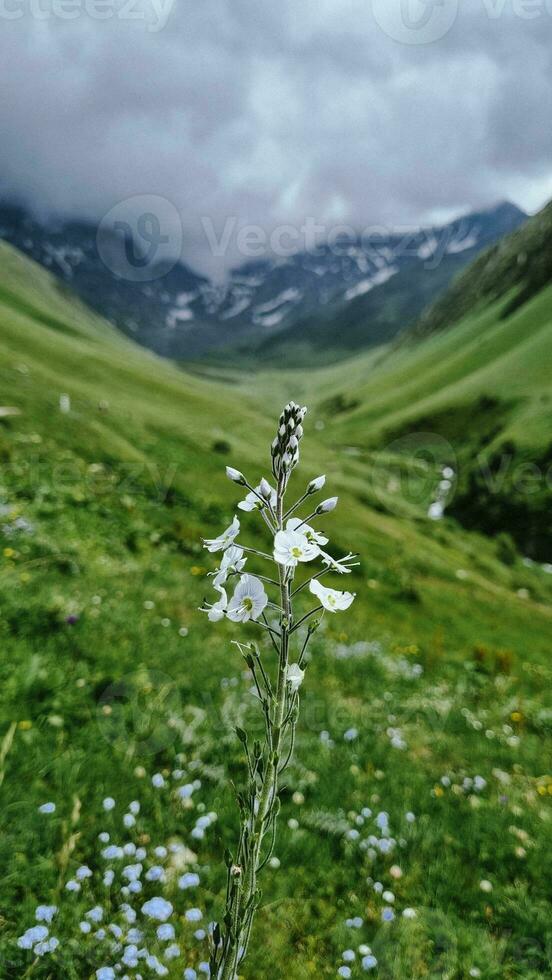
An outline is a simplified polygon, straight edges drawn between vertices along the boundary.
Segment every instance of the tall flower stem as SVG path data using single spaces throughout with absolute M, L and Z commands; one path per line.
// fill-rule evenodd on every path
M 292 471 L 298 465 L 304 418 L 307 410 L 290 401 L 279 417 L 277 432 L 271 446 L 272 472 L 277 484 L 275 491 L 263 476 L 257 489 L 234 467 L 227 467 L 227 477 L 250 491 L 241 509 L 259 511 L 273 537 L 271 553 L 237 542 L 240 524 L 237 516 L 220 536 L 203 540 L 210 553 L 225 552 L 216 576 L 217 601 L 202 608 L 213 623 L 225 617 L 236 623 L 252 623 L 265 632 L 275 655 L 276 665 L 272 670 L 255 644 L 236 642 L 252 675 L 258 704 L 263 708 L 264 740 L 255 740 L 252 745 L 242 727 L 234 730 L 244 749 L 247 774 L 246 786 L 236 793 L 240 816 L 239 836 L 235 854 L 225 853 L 227 874 L 225 911 L 222 923 L 213 925 L 211 936 L 210 974 L 213 980 L 234 980 L 247 952 L 255 914 L 260 904 L 259 876 L 273 855 L 280 804 L 279 779 L 293 758 L 299 706 L 299 691 L 306 668 L 307 646 L 320 621 L 311 619 L 322 609 L 332 612 L 349 607 L 355 595 L 326 588 L 318 581 L 329 569 L 322 569 L 293 591 L 294 572 L 299 562 L 309 562 L 319 557 L 341 573 L 348 573 L 351 554 L 337 562 L 319 548 L 328 541 L 306 524 L 310 518 L 334 509 L 338 498 L 331 498 L 319 505 L 308 518 L 288 520 L 301 504 L 324 486 L 325 476 L 312 480 L 299 500 L 286 510 L 284 500 Z M 320 602 L 295 623 L 293 613 L 293 597 L 308 587 Z M 241 574 L 247 560 L 243 554 L 276 564 L 277 576 Z M 298 661 L 290 664 L 290 640 L 308 619 L 307 635 L 300 644 Z M 236 575 L 240 578 L 230 601 L 224 585 Z M 268 621 L 266 610 L 278 613 L 278 625 Z M 277 590 L 278 602 L 273 602 L 263 586 Z
M 232 921 L 232 928 L 219 969 L 220 980 L 234 980 L 240 958 L 244 955 L 256 908 L 257 884 L 258 874 L 267 861 L 262 858 L 263 842 L 270 828 L 272 814 L 277 801 L 280 757 L 288 705 L 286 677 L 289 653 L 289 638 L 292 626 L 291 578 L 284 566 L 279 566 L 280 612 L 280 627 L 278 669 L 276 691 L 273 697 L 273 709 L 269 716 L 268 756 L 266 766 L 253 808 L 254 815 L 252 820 L 249 852 L 243 866 L 239 866 L 238 883 L 233 894 L 233 911 L 226 921 Z M 281 530 L 283 526 L 283 504 L 286 487 L 286 478 L 280 478 L 278 485 L 276 512 L 277 529 Z M 275 813 L 273 823 L 273 840 L 275 836 Z M 292 758 L 290 753 L 287 762 Z

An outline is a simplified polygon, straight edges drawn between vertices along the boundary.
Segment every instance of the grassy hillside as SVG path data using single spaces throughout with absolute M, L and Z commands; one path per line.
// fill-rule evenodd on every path
M 164 892 L 174 904 L 181 956 L 165 963 L 172 979 L 208 957 L 183 913 L 194 905 L 208 922 L 220 908 L 222 848 L 235 838 L 234 804 L 227 777 L 240 785 L 246 764 L 232 727 L 251 713 L 250 681 L 230 640 L 244 635 L 229 624 L 214 628 L 195 610 L 210 589 L 210 563 L 198 540 L 228 524 L 238 496 L 223 474 L 229 461 L 258 478 L 264 468 L 275 415 L 288 391 L 312 403 L 298 487 L 323 470 L 341 505 L 326 523 L 336 551 L 359 550 L 363 562 L 346 584 L 359 594 L 350 615 L 326 620 L 306 675 L 297 753 L 283 796 L 282 828 L 274 862 L 263 874 L 264 903 L 244 977 L 299 980 L 335 976 L 344 950 L 353 950 L 352 977 L 365 976 L 360 962 L 368 945 L 379 962 L 379 975 L 399 979 L 434 976 L 537 979 L 551 969 L 552 933 L 548 912 L 552 779 L 546 768 L 552 742 L 549 650 L 552 580 L 539 566 L 528 567 L 503 544 L 460 530 L 452 520 L 433 524 L 425 515 L 440 475 L 407 452 L 397 480 L 396 455 L 375 450 L 415 419 L 414 401 L 433 414 L 447 406 L 446 386 L 467 401 L 482 390 L 470 377 L 470 356 L 499 388 L 508 367 L 493 368 L 484 344 L 477 353 L 476 323 L 462 327 L 474 348 L 454 353 L 443 333 L 415 352 L 405 350 L 317 373 L 207 379 L 183 373 L 120 338 L 15 251 L 0 247 L 0 404 L 20 414 L 0 413 L 0 640 L 1 644 L 0 769 L 1 814 L 0 957 L 2 978 L 88 978 L 116 956 L 109 942 L 78 928 L 88 909 L 100 904 L 106 922 L 128 928 L 120 916 L 120 864 L 112 887 L 103 886 L 98 832 L 147 848 L 145 863 L 166 862 Z M 51 931 L 62 940 L 58 951 L 36 961 L 14 941 L 33 923 L 36 904 L 53 902 L 61 907 Z M 546 390 L 537 305 L 526 328 L 523 362 Z M 539 439 L 544 422 L 518 386 L 514 394 L 526 415 L 509 415 L 512 431 Z M 202 885 L 191 893 L 179 890 L 175 880 L 184 870 L 198 871 Z M 376 815 L 387 812 L 392 843 L 384 854 Z M 93 873 L 75 893 L 64 887 L 85 863 Z M 130 800 L 142 805 L 133 829 L 121 825 Z M 200 779 L 193 797 L 180 803 L 176 788 Z M 204 838 L 193 830 L 199 818 L 215 813 Z M 432 394 L 445 361 L 449 367 L 441 398 Z M 515 349 L 499 331 L 505 366 Z M 135 908 L 161 886 L 147 881 Z M 154 858 L 151 848 L 171 844 L 166 860 Z M 37 812 L 46 801 L 56 802 L 54 815 Z M 113 812 L 101 808 L 108 795 L 117 801 Z M 244 515 L 244 541 L 255 540 Z M 425 393 L 419 373 L 431 368 Z M 161 958 L 163 943 L 150 939 Z
M 511 290 L 515 290 L 509 301 L 502 309 L 501 314 L 505 318 L 552 283 L 552 201 L 545 208 L 516 231 L 506 236 L 485 252 L 457 278 L 453 285 L 421 318 L 415 331 L 422 335 L 448 327 L 472 311 L 504 296 Z
M 546 266 L 552 251 L 551 208 L 507 240 L 501 253 L 493 250 L 471 268 L 420 323 L 418 331 L 397 347 L 379 350 L 315 376 L 314 383 L 328 438 L 346 441 L 375 466 L 391 448 L 397 466 L 399 458 L 426 451 L 458 471 L 455 493 L 449 500 L 449 510 L 467 526 L 493 534 L 509 532 L 525 555 L 549 562 L 552 556 L 552 534 L 548 517 L 551 498 L 552 437 L 552 291 Z M 523 277 L 513 273 L 523 267 L 518 255 L 530 257 Z M 429 334 L 421 344 L 419 334 Z

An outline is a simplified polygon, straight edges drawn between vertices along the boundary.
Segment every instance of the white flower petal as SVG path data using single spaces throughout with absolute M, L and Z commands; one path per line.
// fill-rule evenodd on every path
M 320 552 L 319 545 L 311 541 L 303 534 L 294 530 L 277 531 L 274 541 L 274 558 L 279 564 L 294 567 L 300 562 L 307 562 L 312 560 L 318 556 Z
M 305 671 L 301 669 L 297 663 L 294 663 L 287 666 L 286 671 L 286 682 L 290 685 L 292 692 L 296 692 L 301 685 L 304 677 Z
M 268 597 L 260 580 L 251 575 L 247 574 L 241 577 L 233 596 L 228 606 L 227 615 L 229 619 L 235 622 L 245 622 L 258 619 L 264 610 L 268 602 Z
M 348 592 L 343 592 L 325 587 L 317 579 L 313 579 L 309 586 L 311 593 L 318 597 L 319 601 L 325 609 L 331 612 L 343 611 L 349 608 L 355 598 L 355 594 Z

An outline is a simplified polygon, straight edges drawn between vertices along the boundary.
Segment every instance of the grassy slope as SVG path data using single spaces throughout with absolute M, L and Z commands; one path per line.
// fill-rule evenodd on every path
M 417 333 L 424 335 L 448 327 L 475 309 L 498 299 L 514 289 L 509 302 L 503 308 L 501 315 L 505 316 L 519 308 L 551 283 L 552 279 L 552 201 L 540 212 L 530 219 L 518 230 L 506 236 L 485 252 L 456 279 L 451 288 L 424 313 L 417 325 Z
M 552 370 L 552 286 L 504 322 L 498 315 L 501 306 L 495 305 L 466 319 L 452 330 L 435 335 L 422 344 L 405 346 L 390 352 L 371 373 L 369 361 L 367 376 L 361 383 L 345 386 L 342 379 L 340 388 L 358 403 L 335 428 L 363 446 L 389 431 L 417 421 L 421 417 L 435 415 L 456 406 L 463 406 L 484 395 L 496 398 L 509 409 L 501 437 L 513 437 L 532 448 L 538 448 L 546 443 L 552 420 L 552 398 L 549 393 Z
M 472 965 L 497 978 L 543 976 L 552 939 L 545 905 L 551 869 L 546 835 L 550 806 L 543 764 L 550 735 L 548 695 L 551 581 L 540 569 L 501 563 L 494 543 L 424 519 L 425 498 L 433 489 L 422 474 L 421 499 L 389 489 L 387 460 L 343 453 L 343 444 L 370 446 L 373 397 L 400 421 L 406 406 L 360 384 L 373 359 L 349 366 L 347 393 L 362 400 L 355 412 L 331 420 L 323 402 L 343 391 L 345 375 L 337 371 L 223 384 L 182 373 L 125 341 L 59 291 L 48 276 L 4 246 L 0 251 L 0 404 L 20 407 L 22 415 L 0 421 L 3 499 L 9 507 L 8 523 L 18 515 L 32 522 L 34 534 L 4 535 L 0 557 L 1 728 L 8 736 L 0 767 L 4 831 L 0 848 L 3 976 L 22 977 L 30 961 L 11 941 L 31 922 L 34 903 L 52 898 L 76 866 L 89 858 L 93 840 L 104 824 L 99 801 L 107 794 L 142 801 L 141 827 L 158 842 L 176 834 L 186 841 L 192 812 L 161 805 L 141 771 L 171 770 L 176 752 L 203 761 L 201 800 L 220 817 L 201 857 L 202 898 L 176 895 L 177 906 L 210 905 L 218 892 L 221 841 L 232 844 L 234 807 L 217 768 L 223 762 L 239 783 L 243 764 L 230 729 L 249 690 L 232 646 L 233 627 L 214 628 L 194 611 L 209 587 L 204 573 L 212 566 L 198 545 L 199 534 L 218 530 L 232 515 L 236 489 L 224 479 L 223 464 L 230 460 L 257 475 L 285 387 L 316 402 L 313 419 L 327 422 L 324 431 L 307 430 L 304 478 L 324 470 L 343 500 L 332 520 L 336 550 L 359 549 L 363 564 L 351 583 L 358 595 L 353 615 L 329 620 L 309 670 L 297 759 L 284 794 L 284 819 L 298 817 L 299 830 L 283 831 L 276 849 L 283 865 L 263 885 L 268 906 L 258 920 L 258 945 L 245 977 L 333 977 L 343 949 L 361 941 L 372 943 L 388 977 L 466 976 Z M 405 842 L 390 858 L 370 859 L 342 834 L 363 806 L 389 811 L 393 833 Z M 365 879 L 371 874 L 396 891 L 398 907 L 416 906 L 418 920 L 381 928 L 381 901 Z M 89 977 L 98 962 L 82 940 L 64 944 L 54 975 Z M 482 795 L 439 787 L 445 773 L 455 787 L 478 771 L 489 783 Z M 407 680 L 395 673 L 401 657 L 423 664 L 423 678 Z M 46 799 L 56 799 L 59 812 L 47 828 L 35 808 Z M 408 748 L 392 748 L 386 729 L 400 726 Z M 361 932 L 348 930 L 344 920 L 357 914 L 366 920 Z M 406 381 L 408 352 L 397 353 L 396 371 Z M 95 901 L 90 894 L 72 900 L 76 915 Z M 194 706 L 200 728 L 178 726 Z M 329 750 L 320 743 L 319 730 L 330 730 L 336 746 Z M 71 413 L 58 412 L 61 392 L 71 394 Z M 513 824 L 530 840 L 521 858 Z M 192 936 L 185 943 L 188 963 L 199 959 Z M 355 743 L 343 742 L 343 732 L 354 725 L 360 732 Z M 381 644 L 376 654 L 353 646 L 364 640 Z M 34 969 L 33 977 L 52 976 L 46 960 Z M 482 877 L 493 880 L 492 897 L 479 891 Z M 399 863 L 404 875 L 395 885 L 388 869 Z M 413 829 L 403 822 L 406 809 L 419 815 Z M 117 692 L 122 682 L 128 707 L 120 707 Z M 304 804 L 291 802 L 292 791 L 303 794 Z M 223 677 L 235 679 L 236 687 L 220 686 Z M 434 350 L 435 371 L 443 358 Z

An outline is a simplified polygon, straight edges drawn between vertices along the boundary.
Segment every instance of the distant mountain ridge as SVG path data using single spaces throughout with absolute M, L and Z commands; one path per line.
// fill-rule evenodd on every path
M 344 357 L 357 349 L 390 340 L 418 317 L 422 310 L 444 290 L 454 276 L 483 249 L 524 222 L 527 215 L 506 201 L 488 210 L 460 218 L 441 228 L 376 230 L 366 236 L 343 236 L 310 252 L 247 262 L 231 271 L 225 284 L 215 284 L 180 260 L 166 269 L 153 266 L 149 280 L 133 282 L 104 265 L 98 249 L 96 223 L 83 220 L 40 221 L 25 206 L 0 202 L 0 235 L 66 283 L 84 302 L 138 342 L 164 356 L 183 361 L 238 352 L 240 356 L 279 363 L 293 351 L 297 359 Z
M 503 307 L 502 316 L 506 317 L 520 307 L 552 282 L 552 200 L 547 206 L 529 220 L 516 232 L 506 236 L 485 252 L 456 279 L 449 289 L 431 306 L 426 310 L 415 327 L 415 333 L 422 336 L 445 328 L 458 321 L 475 308 L 506 296 L 508 292 L 513 291 L 510 301 Z
M 326 363 L 351 356 L 356 351 L 388 342 L 414 324 L 424 309 L 443 293 L 457 274 L 474 260 L 478 254 L 524 223 L 528 216 L 513 204 L 502 202 L 493 208 L 461 218 L 441 228 L 429 229 L 372 245 L 372 254 L 384 258 L 386 264 L 344 292 L 336 293 L 328 303 L 277 334 L 264 338 L 253 353 L 256 361 L 276 365 L 285 358 L 286 351 L 293 352 L 297 364 Z

